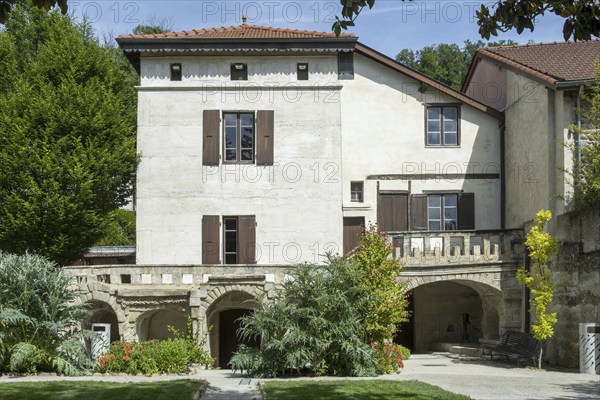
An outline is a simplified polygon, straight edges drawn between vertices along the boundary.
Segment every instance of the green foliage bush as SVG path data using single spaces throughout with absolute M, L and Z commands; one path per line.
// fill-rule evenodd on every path
M 0 253 L 0 372 L 33 373 L 39 371 L 54 371 L 67 375 L 76 375 L 93 366 L 93 362 L 81 339 L 94 337 L 91 332 L 77 329 L 87 312 L 83 305 L 72 305 L 78 294 L 70 287 L 71 279 L 55 264 L 40 256 L 26 254 L 22 256 Z
M 397 344 L 392 343 L 380 344 L 373 343 L 372 348 L 374 349 L 376 357 L 378 361 L 378 373 L 385 374 L 400 373 L 403 366 L 404 368 L 402 351 L 403 347 Z
M 402 356 L 402 360 L 406 360 L 410 359 L 411 353 L 410 349 L 398 344 L 399 345 L 397 345 L 400 350 Z
M 96 371 L 103 373 L 121 373 L 150 375 L 158 373 L 181 373 L 187 370 L 190 363 L 203 364 L 209 366 L 213 364 L 214 360 L 204 348 L 205 342 L 197 340 L 197 336 L 184 334 L 171 327 L 168 328 L 176 337 L 165 340 L 152 340 L 140 343 L 122 342 L 113 342 L 110 346 L 107 353 L 97 360 Z M 188 328 L 191 325 L 188 320 Z
M 331 257 L 326 265 L 299 265 L 292 272 L 273 302 L 257 301 L 257 308 L 254 313 L 241 318 L 241 339 L 260 338 L 263 344 L 260 350 L 241 346 L 230 362 L 234 369 L 248 372 L 251 376 L 273 377 L 289 373 L 307 372 L 316 375 L 353 376 L 368 376 L 377 374 L 377 364 L 372 348 L 365 342 L 366 332 L 361 319 L 364 298 L 362 290 L 354 285 L 355 265 L 339 258 Z
M 295 268 L 272 302 L 265 302 L 263 298 L 258 298 L 255 312 L 241 318 L 241 327 L 239 335 L 242 340 L 260 339 L 263 345 L 258 350 L 241 345 L 230 361 L 233 368 L 260 377 L 273 377 L 285 374 L 306 372 L 316 375 L 355 376 L 366 376 L 387 372 L 398 372 L 402 366 L 401 348 L 396 345 L 381 345 L 390 342 L 398 324 L 407 318 L 404 284 L 398 279 L 402 266 L 398 261 L 390 257 L 391 249 L 386 237 L 378 232 L 374 225 L 361 234 L 359 250 L 349 259 L 329 256 L 326 265 L 300 265 Z

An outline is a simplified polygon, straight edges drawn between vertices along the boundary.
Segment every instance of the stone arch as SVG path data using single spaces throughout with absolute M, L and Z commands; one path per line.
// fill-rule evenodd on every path
M 183 308 L 170 307 L 161 307 L 146 311 L 139 315 L 135 322 L 137 337 L 139 341 L 156 340 L 162 340 L 174 337 L 174 333 L 170 331 L 169 327 L 173 327 L 180 332 L 186 333 L 189 313 Z
M 231 352 L 237 348 L 238 341 L 236 335 L 236 331 L 239 326 L 237 319 L 256 308 L 256 303 L 253 301 L 262 291 L 259 287 L 247 285 L 249 286 L 229 286 L 213 288 L 209 293 L 207 298 L 206 317 L 207 328 L 209 333 L 208 338 L 208 345 L 210 353 L 215 359 L 215 364 L 223 368 L 228 368 L 227 365 Z M 257 342 L 249 342 L 248 345 L 257 345 Z M 218 293 L 219 297 L 215 297 Z
M 118 328 L 119 336 L 118 340 L 124 340 L 129 334 L 128 312 L 117 300 L 116 296 L 105 292 L 97 291 L 90 291 L 87 293 L 83 293 L 73 301 L 77 304 L 90 304 L 90 311 L 94 312 L 94 305 L 99 306 L 99 308 L 114 313 Z
M 500 273 L 493 272 L 495 273 L 471 273 L 465 274 L 437 275 L 411 276 L 405 276 L 403 277 L 407 285 L 407 290 L 412 290 L 419 286 L 435 282 L 444 281 L 456 281 L 471 287 L 482 295 L 486 295 L 492 293 L 501 293 L 501 277 Z
M 401 329 L 411 329 L 410 334 L 401 336 L 411 338 L 414 349 L 418 352 L 444 349 L 436 347 L 438 343 L 458 343 L 467 341 L 477 345 L 480 338 L 489 338 L 497 335 L 499 326 L 498 309 L 502 308 L 503 296 L 496 279 L 492 274 L 456 274 L 451 276 L 445 275 L 412 277 L 408 280 L 407 287 L 413 296 L 415 311 L 411 321 L 401 325 Z M 468 314 L 468 323 L 465 331 L 465 314 Z
M 107 323 L 111 325 L 110 334 L 110 342 L 120 341 L 122 337 L 120 333 L 118 318 L 116 313 L 112 307 L 107 303 L 96 300 L 91 300 L 86 303 L 90 306 L 88 317 L 84 320 L 83 327 L 87 329 L 91 329 L 93 324 L 98 323 L 106 324 Z

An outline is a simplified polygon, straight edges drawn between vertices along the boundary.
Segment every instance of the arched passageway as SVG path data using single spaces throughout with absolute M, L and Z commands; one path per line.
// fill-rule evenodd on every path
M 229 363 L 232 355 L 237 349 L 239 344 L 245 344 L 248 346 L 255 347 L 259 346 L 259 340 L 251 340 L 243 342 L 238 338 L 237 333 L 240 326 L 239 318 L 252 312 L 254 305 L 252 300 L 253 296 L 245 292 L 239 291 L 225 293 L 213 303 L 208 311 L 208 325 L 210 328 L 209 341 L 211 354 L 216 360 L 216 365 L 224 369 L 230 368 Z
M 91 329 L 94 324 L 110 324 L 110 342 L 118 341 L 121 339 L 119 329 L 119 325 L 116 313 L 109 304 L 101 301 L 93 300 L 87 303 L 89 306 L 89 313 L 87 318 L 84 322 L 84 328 Z
M 480 283 L 461 280 L 462 281 L 443 281 L 424 284 L 413 289 L 409 293 L 409 309 L 411 313 L 410 321 L 399 325 L 399 332 L 394 340 L 417 353 L 429 352 L 438 343 L 470 343 L 477 344 L 480 338 L 497 336 L 499 323 L 498 310 L 489 304 L 501 302 L 501 292 Z

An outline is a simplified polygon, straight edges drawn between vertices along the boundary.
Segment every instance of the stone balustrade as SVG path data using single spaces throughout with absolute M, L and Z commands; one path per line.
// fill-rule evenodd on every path
M 393 233 L 389 237 L 394 247 L 394 256 L 402 261 L 406 267 L 462 265 L 510 263 L 520 262 L 524 254 L 524 234 L 522 230 L 489 230 L 485 231 L 417 231 Z

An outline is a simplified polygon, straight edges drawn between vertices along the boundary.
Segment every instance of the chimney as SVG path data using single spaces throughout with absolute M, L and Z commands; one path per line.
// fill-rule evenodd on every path
M 244 14 L 242 17 L 242 25 L 246 25 L 247 19 L 247 18 Z

